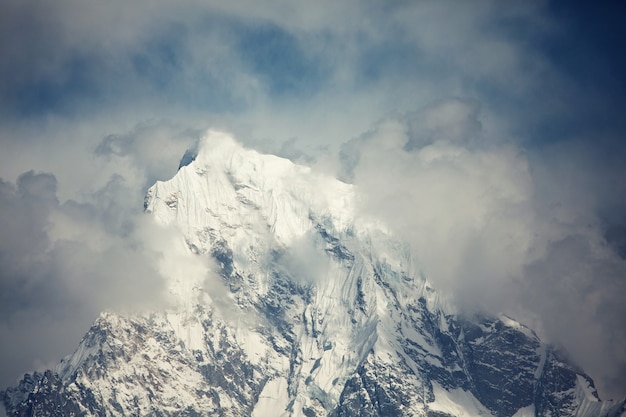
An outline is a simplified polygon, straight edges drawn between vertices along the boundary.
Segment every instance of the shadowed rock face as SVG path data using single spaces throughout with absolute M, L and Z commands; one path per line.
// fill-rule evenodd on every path
M 5 390 L 1 397 L 10 416 L 307 416 L 413 416 L 444 417 L 464 415 L 514 416 L 522 408 L 530 416 L 615 417 L 624 414 L 624 402 L 599 402 L 590 379 L 527 328 L 507 317 L 463 317 L 415 271 L 406 247 L 372 225 L 351 220 L 351 187 L 332 179 L 314 177 L 306 168 L 244 149 L 227 138 L 214 138 L 209 150 L 202 146 L 171 181 L 156 184 L 147 194 L 146 209 L 159 222 L 179 228 L 188 256 L 214 260 L 216 279 L 212 284 L 202 274 L 173 276 L 169 286 L 173 304 L 161 310 L 129 316 L 104 312 L 84 337 L 75 353 L 64 359 L 55 370 L 25 375 L 19 386 Z

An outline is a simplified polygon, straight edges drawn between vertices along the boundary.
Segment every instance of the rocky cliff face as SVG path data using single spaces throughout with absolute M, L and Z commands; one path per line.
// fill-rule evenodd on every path
M 422 277 L 406 246 L 392 239 L 375 220 L 356 217 L 352 186 L 317 174 L 283 159 L 246 150 L 222 133 L 210 132 L 194 158 L 188 158 L 172 180 L 158 183 L 149 190 L 144 208 L 158 222 L 176 229 L 181 253 L 202 261 L 197 268 L 182 268 L 180 264 L 161 265 L 167 270 L 170 305 L 159 310 L 132 315 L 103 313 L 82 340 L 76 352 L 63 360 L 55 370 L 26 376 L 18 387 L 8 389 L 2 394 L 9 415 L 40 416 L 168 416 L 172 415 L 265 416 L 547 416 L 610 417 L 626 415 L 624 402 L 599 402 L 592 381 L 530 330 L 509 317 L 464 317 Z

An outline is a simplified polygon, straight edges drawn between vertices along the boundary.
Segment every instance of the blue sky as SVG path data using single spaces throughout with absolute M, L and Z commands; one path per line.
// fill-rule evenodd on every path
M 362 185 L 369 210 L 384 218 L 416 217 L 415 205 L 431 195 L 448 195 L 457 205 L 471 204 L 478 214 L 495 213 L 500 222 L 475 236 L 462 226 L 452 234 L 467 236 L 469 246 L 485 247 L 481 266 L 464 264 L 469 252 L 442 231 L 444 227 L 469 221 L 461 211 L 431 206 L 447 218 L 428 237 L 437 244 L 427 266 L 452 293 L 477 289 L 469 302 L 497 312 L 509 305 L 536 315 L 531 318 L 551 340 L 564 345 L 610 395 L 626 394 L 624 305 L 616 296 L 625 290 L 626 214 L 625 75 L 625 11 L 615 2 L 600 4 L 554 1 L 387 1 L 306 2 L 256 1 L 111 2 L 7 0 L 0 7 L 0 216 L 3 229 L 0 263 L 3 307 L 0 311 L 1 354 L 16 359 L 0 371 L 0 386 L 8 385 L 28 369 L 50 365 L 71 351 L 99 310 L 115 307 L 121 293 L 134 295 L 122 302 L 140 302 L 154 293 L 141 294 L 145 281 L 128 283 L 116 277 L 150 273 L 150 254 L 127 255 L 143 237 L 138 231 L 144 192 L 156 180 L 172 177 L 182 154 L 209 127 L 231 130 L 247 146 L 289 157 Z M 107 238 L 106 248 L 85 246 L 83 270 L 99 271 L 87 286 L 70 261 L 73 245 L 85 243 L 62 227 L 83 229 Z M 533 257 L 520 252 L 507 265 L 493 261 L 499 240 L 525 229 L 543 237 L 538 243 L 528 236 L 520 248 L 545 248 Z M 387 207 L 375 198 L 382 180 L 399 196 L 397 206 Z M 437 167 L 422 164 L 425 148 L 441 150 L 447 163 Z M 415 237 L 426 226 L 418 221 L 396 225 L 414 233 L 406 238 L 417 248 L 425 244 Z M 462 279 L 458 271 L 443 268 L 438 258 L 456 258 L 460 269 L 476 272 Z M 501 194 L 508 200 L 487 199 L 483 206 L 472 203 L 480 193 Z M 50 342 L 46 352 L 33 343 L 41 333 Z M 121 265 L 105 274 L 98 259 Z M 498 288 L 486 300 L 478 294 L 485 288 Z M 449 158 L 443 149 L 452 149 L 464 159 Z M 376 167 L 388 166 L 387 172 L 374 176 Z M 99 288 L 100 296 L 92 300 L 91 287 Z M 392 161 L 408 160 L 400 171 Z

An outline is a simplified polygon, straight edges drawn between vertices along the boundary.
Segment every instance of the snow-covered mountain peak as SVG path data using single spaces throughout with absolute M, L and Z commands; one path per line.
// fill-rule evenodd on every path
M 200 142 L 197 156 L 194 161 L 182 167 L 172 180 L 155 184 L 148 192 L 146 210 L 153 213 L 157 220 L 167 225 L 174 221 L 188 232 L 193 228 L 212 228 L 216 230 L 227 228 L 252 228 L 259 223 L 266 224 L 275 238 L 286 246 L 311 229 L 311 217 L 323 218 L 332 222 L 336 228 L 343 229 L 349 227 L 354 214 L 354 195 L 351 186 L 331 177 L 311 172 L 310 168 L 293 164 L 291 161 L 271 155 L 263 155 L 239 145 L 230 134 L 210 130 Z
M 164 252 L 158 268 L 166 280 L 172 303 L 157 311 L 127 316 L 103 313 L 84 337 L 75 353 L 65 358 L 53 373 L 26 375 L 19 387 L 6 390 L 2 397 L 10 415 L 69 415 L 102 416 L 156 415 L 287 416 L 414 416 L 418 417 L 517 416 L 621 417 L 626 411 L 625 402 L 600 402 L 590 380 L 531 330 L 509 317 L 459 317 L 449 299 L 432 288 L 422 275 L 409 247 L 388 234 L 382 224 L 357 218 L 354 187 L 288 160 L 247 149 L 226 133 L 210 131 L 200 140 L 197 152 L 187 153 L 175 177 L 151 186 L 145 201 L 146 211 L 165 228 L 155 235 Z

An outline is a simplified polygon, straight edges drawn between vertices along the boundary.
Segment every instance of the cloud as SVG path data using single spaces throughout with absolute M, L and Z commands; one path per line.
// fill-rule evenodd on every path
M 541 162 L 513 142 L 492 138 L 483 130 L 478 103 L 449 98 L 417 111 L 384 120 L 363 136 L 346 144 L 343 149 L 344 175 L 351 178 L 358 190 L 361 215 L 383 218 L 394 232 L 408 242 L 422 272 L 436 287 L 453 296 L 463 312 L 505 312 L 533 324 L 547 340 L 565 347 L 575 361 L 594 376 L 602 393 L 619 396 L 626 386 L 623 377 L 626 359 L 621 348 L 626 344 L 625 310 L 622 298 L 626 285 L 626 261 L 606 239 L 606 224 L 598 217 L 603 208 L 612 207 L 614 198 L 603 186 L 591 191 L 590 184 L 609 178 L 610 169 L 592 176 L 580 160 L 576 164 L 577 146 L 571 143 L 559 145 L 559 153 L 542 152 Z
M 305 287 L 316 284 L 325 278 L 328 274 L 330 262 L 328 256 L 319 248 L 323 248 L 324 243 L 315 233 L 309 232 L 295 239 L 288 247 L 281 251 L 277 251 L 272 254 L 276 267 L 284 271 L 286 276 L 289 276 L 294 283 Z
M 146 188 L 158 179 L 167 179 L 174 174 L 183 151 L 195 141 L 195 131 L 165 122 L 141 123 L 126 133 L 86 137 L 89 146 L 77 146 L 81 141 L 74 139 L 69 141 L 70 147 L 60 146 L 59 140 L 54 140 L 45 160 L 64 178 L 62 183 L 52 174 L 29 171 L 18 176 L 14 184 L 0 179 L 0 222 L 3 232 L 0 242 L 0 272 L 1 300 L 0 315 L 1 349 L 4 357 L 15 358 L 0 371 L 0 385 L 5 386 L 15 383 L 20 374 L 32 369 L 52 366 L 63 356 L 71 352 L 98 314 L 104 310 L 131 311 L 166 304 L 164 296 L 163 255 L 171 252 L 164 244 L 169 241 L 150 218 L 143 215 L 143 198 Z M 45 155 L 32 152 L 32 147 L 18 142 L 13 155 L 23 162 L 33 162 Z M 78 135 L 82 129 L 65 130 L 68 135 Z M 64 191 L 60 197 L 62 184 L 69 185 Z M 63 165 L 59 160 L 70 162 Z
M 194 141 L 201 136 L 201 130 L 187 127 L 182 127 L 166 121 L 138 123 L 131 131 L 115 134 L 109 134 L 100 141 L 96 147 L 94 153 L 96 157 L 105 158 L 109 163 L 118 161 L 127 165 L 129 169 L 134 168 L 140 172 L 142 182 L 140 186 L 144 189 L 153 184 L 156 180 L 171 178 L 175 173 L 178 166 L 174 161 L 181 158 L 185 151 L 193 146 Z
M 520 31 L 544 33 L 549 25 L 542 17 L 542 2 L 529 2 L 513 8 L 489 0 L 451 9 L 448 4 L 432 2 L 364 6 L 359 2 L 334 3 L 325 2 L 295 7 L 285 1 L 240 2 L 236 5 L 213 2 L 185 1 L 174 6 L 164 2 L 111 3 L 100 5 L 67 0 L 50 6 L 37 1 L 10 1 L 3 5 L 6 24 L 2 25 L 0 74 L 7 82 L 0 86 L 1 112 L 11 118 L 69 117 L 76 118 L 105 114 L 118 119 L 118 112 L 131 112 L 140 120 L 145 117 L 200 118 L 249 134 L 239 135 L 249 140 L 273 138 L 283 141 L 295 136 L 313 143 L 338 144 L 361 133 L 375 120 L 389 111 L 409 111 L 443 96 L 474 96 L 480 83 L 498 86 L 500 95 L 515 95 L 537 89 L 536 80 L 549 74 L 549 69 L 528 71 L 529 64 L 540 67 L 545 59 L 531 46 L 508 35 L 505 23 L 515 21 Z M 348 21 L 339 17 L 348 15 L 355 17 Z
M 503 286 L 520 273 L 521 265 L 533 245 L 532 184 L 527 163 L 520 151 L 510 145 L 493 144 L 471 149 L 463 143 L 472 130 L 458 129 L 459 126 L 478 126 L 473 102 L 464 104 L 457 100 L 451 100 L 400 119 L 384 121 L 377 129 L 361 139 L 358 162 L 353 171 L 354 181 L 361 193 L 362 210 L 367 214 L 386 219 L 392 227 L 411 243 L 418 260 L 423 263 L 423 272 L 443 289 L 461 294 L 476 293 L 474 298 L 484 294 L 485 282 Z
M 35 366 L 48 365 L 71 351 L 99 312 L 106 309 L 133 309 L 162 303 L 163 280 L 155 264 L 160 255 L 154 249 L 144 247 L 145 220 L 137 217 L 126 217 L 123 228 L 105 212 L 108 208 L 68 201 L 60 204 L 56 194 L 57 183 L 53 175 L 29 171 L 19 177 L 15 186 L 5 182 L 0 183 L 0 220 L 3 232 L 1 243 L 0 272 L 1 299 L 0 318 L 2 356 L 13 358 L 3 370 L 1 376 L 3 386 L 12 383 L 23 372 Z
M 521 305 L 538 316 L 546 334 L 555 342 L 565 347 L 572 358 L 590 374 L 601 376 L 597 381 L 598 386 L 615 398 L 620 396 L 626 383 L 626 356 L 623 347 L 626 342 L 626 327 L 623 322 L 626 311 L 622 296 L 626 290 L 626 260 L 618 255 L 602 241 L 592 241 L 590 237 L 572 234 L 560 240 L 551 242 L 544 257 L 526 266 L 519 294 Z

